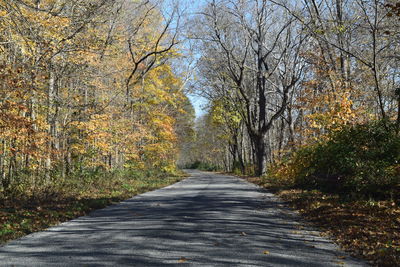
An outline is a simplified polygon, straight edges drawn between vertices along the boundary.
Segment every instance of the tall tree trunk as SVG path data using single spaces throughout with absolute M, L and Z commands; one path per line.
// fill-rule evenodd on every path
M 46 179 L 49 180 L 50 176 L 50 170 L 52 166 L 51 151 L 52 151 L 53 143 L 54 119 L 53 111 L 53 107 L 55 88 L 56 79 L 52 64 L 50 63 L 49 83 L 48 88 L 48 93 L 47 98 L 48 96 L 47 107 L 48 110 L 47 115 L 47 122 L 49 126 L 48 131 L 48 135 L 50 136 L 50 140 L 48 142 L 47 149 L 48 149 L 45 163 L 46 173 Z
M 6 157 L 6 141 L 4 138 L 1 143 L 2 145 L 2 152 L 0 156 L 0 169 L 1 181 L 3 188 L 4 190 L 5 188 L 6 180 L 7 176 L 6 171 L 6 166 L 7 162 Z
M 255 163 L 255 175 L 257 176 L 261 176 L 265 174 L 266 170 L 266 144 L 265 139 L 263 135 L 254 135 L 252 139 L 253 139 L 254 145 L 254 157 L 256 162 Z

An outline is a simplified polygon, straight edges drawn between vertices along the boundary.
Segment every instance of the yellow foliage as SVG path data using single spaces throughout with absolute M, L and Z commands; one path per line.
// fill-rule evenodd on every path
M 306 138 L 317 140 L 321 138 L 325 138 L 327 133 L 340 130 L 346 125 L 359 123 L 366 119 L 366 112 L 364 108 L 365 107 L 355 106 L 352 99 L 355 97 L 355 91 L 351 88 L 347 88 L 339 86 L 333 90 L 328 90 L 316 93 L 313 87 L 306 89 L 303 95 L 300 99 L 301 103 L 300 109 L 302 109 L 305 115 L 304 115 L 307 125 L 304 129 L 304 134 Z
M 141 73 L 147 68 L 147 62 L 141 63 L 127 91 L 126 80 L 132 70 L 131 52 L 125 47 L 135 23 L 141 23 L 141 16 L 132 18 L 132 25 L 128 25 L 124 15 L 118 18 L 104 10 L 87 18 L 71 14 L 68 1 L 45 0 L 37 2 L 32 0 L 21 2 L 0 0 L 0 28 L 4 34 L 2 41 L 7 44 L 1 46 L 0 63 L 0 79 L 4 85 L 0 90 L 0 153 L 8 164 L 14 156 L 19 165 L 25 164 L 31 168 L 91 168 L 95 167 L 108 168 L 126 167 L 133 168 L 143 168 L 155 167 L 168 172 L 174 170 L 178 144 L 175 115 L 183 111 L 182 102 L 186 99 L 181 90 L 182 82 L 175 74 L 167 60 L 180 56 L 179 51 L 173 50 L 157 56 L 155 64 L 146 74 Z M 135 44 L 132 53 L 140 57 L 156 49 L 161 50 L 164 42 L 156 43 L 164 22 L 158 8 L 153 8 L 134 37 Z M 77 13 L 93 9 L 89 0 L 76 4 Z M 103 23 L 115 19 L 114 29 L 110 33 L 110 23 Z M 41 8 L 35 9 L 36 3 Z

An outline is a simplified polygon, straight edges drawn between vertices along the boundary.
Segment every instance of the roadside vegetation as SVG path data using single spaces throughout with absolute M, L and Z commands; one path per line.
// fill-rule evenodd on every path
M 323 230 L 324 234 L 331 238 L 345 250 L 356 256 L 367 260 L 375 266 L 400 266 L 400 137 L 395 124 L 378 121 L 365 124 L 350 125 L 331 133 L 318 141 L 308 145 L 299 146 L 295 151 L 288 153 L 280 159 L 269 165 L 267 173 L 262 176 L 256 177 L 251 174 L 243 176 L 240 168 L 232 169 L 234 173 L 275 193 L 283 199 L 288 205 L 297 210 L 311 223 Z M 222 170 L 207 163 L 195 162 L 191 167 L 209 171 Z
M 278 1 L 273 0 L 233 1 L 214 0 L 208 3 L 194 20 L 202 27 L 193 31 L 201 56 L 198 71 L 198 92 L 210 101 L 206 115 L 197 120 L 194 143 L 188 144 L 185 166 L 228 172 L 247 177 L 260 185 L 275 191 L 293 207 L 323 229 L 345 249 L 380 266 L 400 266 L 400 86 L 398 77 L 399 29 L 399 1 L 330 0 Z
M 181 42 L 178 6 L 171 6 L 167 13 L 163 8 L 163 1 L 87 0 L 22 0 L 0 0 L 0 144 L 0 241 L 6 241 L 77 216 L 145 191 L 164 186 L 177 181 L 181 176 L 175 165 L 181 144 L 190 134 L 194 111 L 184 89 L 184 66 L 174 67 L 175 61 L 183 58 L 177 46 Z
M 339 131 L 331 133 L 325 140 L 311 145 L 304 146 L 271 165 L 266 176 L 254 181 L 262 186 L 274 190 L 293 207 L 297 209 L 308 219 L 324 229 L 327 234 L 331 236 L 346 250 L 355 255 L 362 257 L 379 266 L 396 266 L 400 264 L 400 138 L 395 124 L 385 123 L 381 121 L 360 125 L 347 126 Z
M 305 189 L 287 182 L 269 178 L 253 177 L 245 177 L 246 179 L 263 187 L 275 193 L 284 200 L 291 207 L 295 209 L 313 225 L 319 227 L 327 237 L 332 239 L 343 249 L 353 255 L 365 259 L 374 266 L 398 266 L 400 262 L 400 226 L 400 209 L 398 201 L 390 199 L 370 199 L 358 198 L 354 194 L 354 198 L 350 198 L 346 195 L 339 193 L 328 192 L 317 188 L 313 189 Z
M 124 170 L 125 171 L 116 171 L 93 173 L 88 174 L 86 177 L 69 177 L 69 179 L 56 187 L 37 192 L 32 192 L 29 194 L 10 196 L 6 198 L 0 198 L 0 244 L 37 231 L 43 230 L 49 227 L 74 218 L 87 214 L 93 210 L 103 208 L 109 205 L 114 204 L 138 194 L 164 187 L 179 181 L 185 177 L 184 173 L 178 172 L 171 174 L 161 173 L 158 171 L 137 172 Z
M 325 138 L 314 144 L 301 146 L 295 151 L 285 156 L 281 159 L 270 165 L 267 177 L 306 189 L 314 189 L 334 193 L 338 193 L 351 199 L 367 199 L 400 201 L 400 137 L 397 132 L 396 125 L 380 121 L 361 125 L 344 126 L 340 131 L 334 131 Z
M 400 107 L 399 53 L 400 49 L 400 2 L 393 0 L 308 0 L 298 1 L 264 0 L 210 0 L 199 4 L 197 11 L 179 6 L 177 1 L 151 0 L 0 0 L 0 104 L 0 238 L 4 241 L 45 227 L 138 193 L 171 183 L 180 177 L 177 166 L 230 172 L 240 175 L 255 176 L 254 181 L 277 192 L 305 215 L 331 233 L 343 247 L 379 265 L 399 265 Z M 194 123 L 194 110 L 187 96 L 189 88 L 208 100 L 207 112 Z

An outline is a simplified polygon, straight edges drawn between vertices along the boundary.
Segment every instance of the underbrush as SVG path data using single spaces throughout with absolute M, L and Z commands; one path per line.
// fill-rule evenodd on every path
M 274 192 L 284 200 L 288 205 L 297 210 L 310 222 L 321 229 L 323 234 L 331 238 L 345 250 L 357 257 L 364 258 L 375 266 L 400 266 L 400 206 L 395 202 L 391 200 L 366 200 L 349 198 L 339 194 L 323 192 L 317 189 L 310 190 L 292 187 L 285 183 L 278 182 L 274 179 L 268 178 L 253 177 L 248 180 Z
M 184 168 L 191 169 L 196 169 L 206 171 L 217 171 L 221 169 L 219 167 L 212 164 L 206 162 L 196 161 L 192 163 L 184 167 Z
M 395 125 L 389 123 L 385 124 L 380 121 L 362 125 L 348 126 L 339 131 L 332 133 L 325 139 L 315 144 L 303 146 L 282 160 L 270 166 L 266 177 L 249 179 L 254 182 L 275 192 L 310 221 L 323 229 L 325 233 L 333 238 L 341 247 L 355 255 L 366 259 L 377 266 L 400 266 L 400 145 L 400 137 L 396 130 Z
M 180 180 L 184 177 L 184 173 L 178 172 L 171 174 L 160 172 L 154 170 L 142 171 L 126 170 L 104 171 L 94 171 L 92 172 L 87 170 L 84 174 L 83 172 L 73 174 L 66 179 L 61 179 L 57 182 L 53 182 L 47 186 L 44 184 L 36 187 L 36 191 L 30 190 L 22 194 L 15 190 L 13 194 L 0 192 L 0 243 L 20 237 L 33 232 L 42 230 L 56 224 L 84 215 L 93 210 L 105 207 L 111 204 L 131 197 L 135 195 L 170 185 Z
M 395 125 L 389 125 L 387 130 L 382 122 L 374 122 L 369 124 L 350 126 L 329 135 L 327 139 L 316 144 L 302 147 L 282 161 L 270 166 L 268 175 L 279 182 L 305 189 L 316 189 L 326 192 L 336 193 L 353 198 L 372 199 L 384 200 L 389 199 L 398 201 L 400 188 L 400 138 L 395 129 Z

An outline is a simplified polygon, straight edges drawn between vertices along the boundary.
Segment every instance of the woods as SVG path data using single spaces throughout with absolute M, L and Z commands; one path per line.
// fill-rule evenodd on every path
M 197 79 L 193 85 L 199 94 L 208 99 L 207 113 L 196 122 L 196 134 L 184 166 L 206 170 L 232 172 L 274 192 L 335 240 L 344 249 L 376 266 L 394 266 L 400 263 L 399 223 L 400 185 L 400 127 L 399 62 L 399 2 L 374 0 L 312 0 L 292 1 L 270 0 L 210 0 L 192 20 L 200 26 L 189 33 L 199 52 Z
M 52 191 L 76 179 L 81 180 L 101 172 L 109 172 L 122 169 L 174 173 L 179 141 L 186 135 L 184 128 L 177 130 L 179 126 L 193 119 L 194 110 L 186 107 L 191 104 L 183 91 L 183 83 L 173 65 L 173 60 L 179 58 L 180 28 L 178 7 L 172 7 L 167 11 L 162 9 L 162 1 L 99 1 L 9 0 L 0 2 L 0 27 L 2 33 L 0 43 L 1 86 L 0 93 L 0 164 L 1 193 L 5 198 L 18 195 L 30 196 Z
M 308 0 L 295 2 L 260 0 L 248 1 L 218 0 L 210 1 L 193 21 L 202 26 L 191 33 L 201 54 L 198 71 L 198 80 L 195 85 L 199 93 L 210 100 L 208 113 L 201 122 L 206 127 L 200 127 L 198 135 L 201 140 L 202 131 L 213 131 L 218 140 L 213 153 L 207 155 L 193 156 L 192 162 L 203 161 L 215 168 L 260 176 L 265 174 L 279 176 L 283 179 L 300 179 L 300 172 L 304 172 L 303 178 L 312 184 L 316 180 L 330 183 L 334 180 L 340 184 L 343 179 L 364 179 L 376 186 L 384 184 L 389 187 L 399 185 L 399 151 L 398 145 L 399 113 L 398 76 L 399 18 L 392 13 L 397 3 L 388 1 L 374 1 Z M 325 170 L 307 165 L 310 159 L 301 154 L 331 142 L 342 142 L 345 134 L 349 142 L 334 151 L 321 151 L 317 156 L 341 161 L 337 169 L 328 165 Z M 359 168 L 357 160 L 346 154 L 345 149 L 358 140 L 357 130 L 365 134 L 365 143 L 355 146 L 366 154 L 375 155 L 368 159 L 374 163 L 374 174 L 364 168 Z M 389 152 L 383 150 L 381 143 L 392 139 L 390 159 L 382 160 Z M 373 134 L 379 127 L 382 131 L 378 137 Z M 367 178 L 366 174 L 380 178 Z M 303 163 L 295 162 L 299 157 Z M 342 166 L 351 166 L 345 170 Z
M 274 191 L 335 238 L 345 248 L 377 265 L 394 266 L 400 263 L 399 223 L 400 179 L 400 81 L 399 62 L 400 40 L 400 2 L 393 0 L 202 0 L 0 0 L 0 164 L 0 242 L 13 239 L 143 192 L 171 184 L 183 178 L 182 168 L 196 168 L 205 170 L 231 172 Z M 203 115 L 197 117 L 189 97 L 195 94 L 208 100 Z
M 290 2 L 273 0 L 236 1 L 232 0 L 216 0 L 205 2 L 195 14 L 187 17 L 177 3 L 158 1 L 38 1 L 0 1 L 1 53 L 0 171 L 2 194 L 33 194 L 67 182 L 76 177 L 123 169 L 172 173 L 176 170 L 176 161 L 181 166 L 197 165 L 245 174 L 266 175 L 295 182 L 351 189 L 348 183 L 360 184 L 354 181 L 367 181 L 370 187 L 381 186 L 397 190 L 399 171 L 398 135 L 400 122 L 398 67 L 399 19 L 396 1 L 332 0 Z M 194 110 L 185 94 L 188 86 L 209 100 L 208 111 L 193 130 Z M 176 63 L 185 57 L 196 61 L 195 77 L 190 81 L 190 71 Z M 319 159 L 339 159 L 338 168 L 328 165 L 322 170 Z M 358 132 L 367 143 L 355 145 Z M 380 143 L 391 142 L 385 151 Z M 360 156 L 354 156 L 353 150 L 360 150 Z M 186 53 L 190 42 L 192 54 Z M 368 159 L 359 160 L 367 153 Z M 321 149 L 331 145 L 331 150 Z

